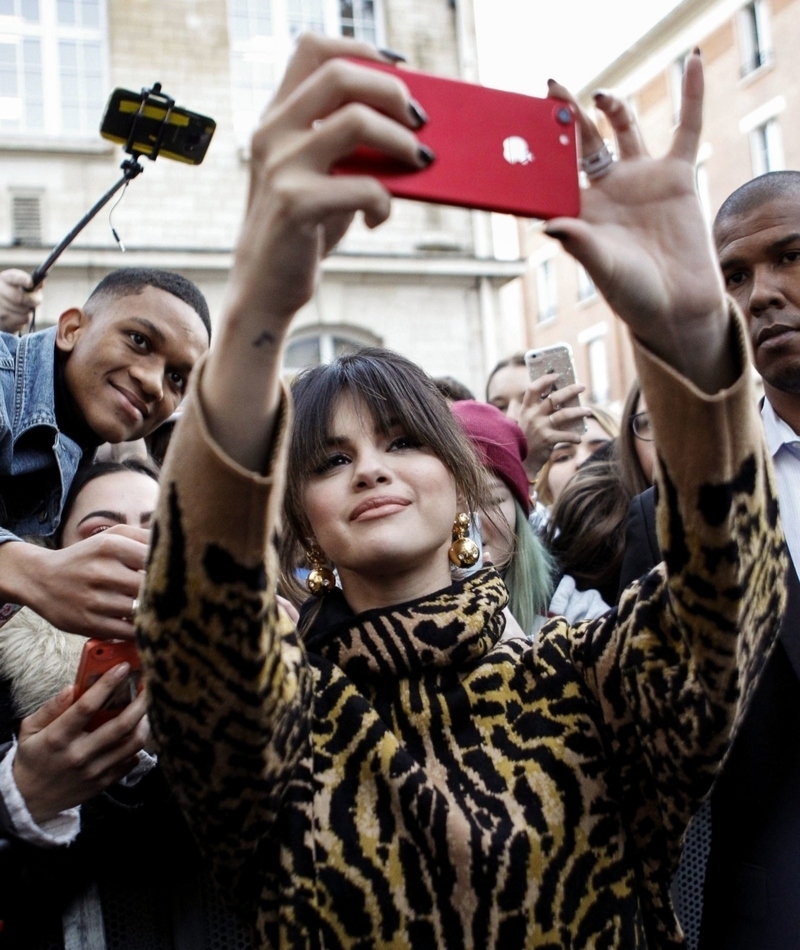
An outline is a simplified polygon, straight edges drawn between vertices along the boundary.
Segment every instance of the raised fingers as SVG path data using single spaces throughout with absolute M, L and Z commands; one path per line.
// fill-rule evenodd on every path
M 704 89 L 704 78 L 701 58 L 699 49 L 695 49 L 686 59 L 683 78 L 681 112 L 680 118 L 669 153 L 672 157 L 681 159 L 694 165 L 698 152 L 702 127 L 702 120 Z
M 88 690 L 79 697 L 62 718 L 62 726 L 64 734 L 68 740 L 86 731 L 92 717 L 105 705 L 116 689 L 118 689 L 130 672 L 130 664 L 125 662 L 115 666 L 102 675 Z M 105 729 L 109 722 L 100 728 Z
M 286 99 L 301 83 L 330 59 L 338 57 L 356 57 L 385 63 L 393 61 L 383 55 L 373 46 L 362 41 L 341 37 L 328 37 L 313 33 L 306 33 L 298 39 L 297 48 L 288 65 L 281 84 L 273 101 L 277 103 Z
M 620 158 L 634 158 L 647 153 L 639 128 L 627 104 L 622 99 L 599 90 L 593 96 L 596 106 L 606 116 L 614 133 L 617 146 L 617 151 Z
M 605 141 L 593 121 L 577 102 L 574 97 L 568 89 L 551 78 L 548 82 L 548 95 L 554 98 L 561 99 L 571 104 L 576 115 L 580 132 L 581 154 L 584 159 L 593 154 L 603 147 Z
M 544 397 L 552 388 L 558 379 L 558 373 L 550 373 L 542 376 L 537 379 L 530 382 L 525 391 L 522 404 L 523 409 L 531 409 L 536 408 Z
M 327 62 L 315 72 L 289 97 L 281 108 L 279 122 L 286 121 L 296 128 L 306 128 L 315 121 L 326 117 L 348 103 L 359 102 L 376 110 L 410 128 L 418 128 L 424 121 L 424 117 L 412 101 L 407 88 L 398 76 L 339 59 L 335 59 Z
M 391 208 L 391 200 L 389 194 L 376 179 L 364 176 L 335 176 L 330 178 L 326 177 L 313 181 L 306 189 L 298 189 L 293 195 L 292 219 L 299 224 L 311 223 L 328 217 L 346 215 L 361 210 L 367 227 L 375 227 L 388 218 Z
M 412 167 L 423 168 L 430 164 L 434 157 L 431 151 L 419 143 L 412 132 L 366 105 L 354 102 L 339 109 L 327 119 L 320 121 L 315 131 L 314 149 L 309 151 L 318 172 L 327 172 L 335 162 L 349 155 L 360 145 L 370 147 L 401 161 Z

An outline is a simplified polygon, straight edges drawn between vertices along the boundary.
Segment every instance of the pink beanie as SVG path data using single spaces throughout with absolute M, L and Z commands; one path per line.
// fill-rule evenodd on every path
M 465 433 L 477 449 L 486 467 L 505 483 L 528 517 L 531 508 L 528 479 L 522 463 L 527 454 L 527 443 L 523 432 L 517 423 L 504 416 L 500 410 L 491 405 L 474 401 L 457 401 L 452 404 L 451 408 Z

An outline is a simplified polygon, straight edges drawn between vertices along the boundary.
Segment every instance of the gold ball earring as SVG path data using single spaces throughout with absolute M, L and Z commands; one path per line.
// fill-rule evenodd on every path
M 480 556 L 480 551 L 476 543 L 466 536 L 470 526 L 470 519 L 467 513 L 459 513 L 454 521 L 452 534 L 453 542 L 449 549 L 449 558 L 452 564 L 459 568 L 469 568 L 476 564 Z
M 324 554 L 316 544 L 312 544 L 307 551 L 307 556 L 311 565 L 311 569 L 306 579 L 305 583 L 308 590 L 313 596 L 321 597 L 336 587 L 336 581 L 334 573 L 327 567 Z

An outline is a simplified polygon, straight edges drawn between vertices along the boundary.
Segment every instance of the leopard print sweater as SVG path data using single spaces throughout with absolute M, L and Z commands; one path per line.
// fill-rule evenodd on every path
M 505 590 L 491 569 L 424 600 L 354 617 L 339 593 L 325 603 L 305 643 L 276 606 L 274 532 L 284 473 L 283 448 L 266 478 L 245 472 L 222 455 L 207 433 L 196 387 L 168 460 L 138 629 L 149 690 L 151 721 L 165 771 L 220 880 L 249 911 L 258 947 L 346 950 L 374 948 L 678 948 L 683 941 L 670 904 L 669 886 L 686 824 L 712 782 L 776 633 L 783 604 L 784 551 L 775 498 L 748 383 L 743 328 L 734 320 L 733 340 L 743 372 L 734 387 L 713 397 L 701 394 L 653 356 L 638 349 L 637 362 L 660 443 L 659 531 L 666 562 L 627 592 L 616 612 L 574 627 L 557 618 L 542 629 L 535 644 L 501 637 Z

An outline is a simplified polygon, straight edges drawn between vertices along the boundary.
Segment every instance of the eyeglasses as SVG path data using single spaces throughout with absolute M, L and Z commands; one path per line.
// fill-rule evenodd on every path
M 636 414 L 630 419 L 631 428 L 635 437 L 643 441 L 653 441 L 654 437 L 649 413 L 645 411 Z

